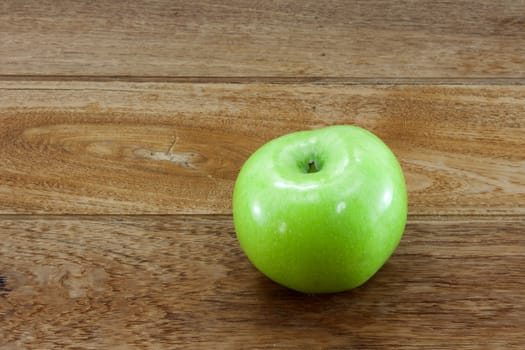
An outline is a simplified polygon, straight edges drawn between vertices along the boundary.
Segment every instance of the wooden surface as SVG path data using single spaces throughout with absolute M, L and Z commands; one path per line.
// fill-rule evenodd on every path
M 289 349 L 522 349 L 525 341 L 525 70 L 525 5 L 523 1 L 328 1 L 147 1 L 91 1 L 6 1 L 0 2 L 0 349 L 236 349 L 284 348 Z M 333 295 L 315 296 L 293 293 L 269 281 L 252 267 L 237 244 L 231 218 L 231 192 L 238 171 L 247 156 L 265 142 L 283 133 L 341 123 L 361 125 L 381 137 L 398 157 L 405 172 L 409 194 L 409 221 L 399 249 L 373 279 L 356 290 Z
M 0 168 L 0 213 L 101 214 L 129 214 L 230 213 L 232 188 L 239 169 L 248 156 L 265 142 L 286 132 L 339 123 L 358 124 L 374 132 L 391 147 L 400 160 L 407 178 L 410 214 L 525 214 L 525 206 L 515 205 L 525 202 L 525 153 L 523 149 L 525 130 L 525 86 L 414 86 L 398 85 L 234 84 L 85 82 L 0 82 L 0 155 L 5 164 Z
M 0 262 L 10 289 L 0 301 L 4 314 L 2 322 L 4 344 L 15 348 L 30 347 L 61 348 L 69 346 L 100 348 L 114 348 L 125 343 L 140 347 L 168 344 L 172 347 L 233 348 L 294 347 L 353 348 L 402 347 L 407 349 L 432 348 L 506 348 L 522 346 L 525 342 L 525 307 L 523 300 L 525 225 L 523 218 L 500 219 L 472 217 L 449 218 L 435 217 L 413 218 L 407 227 L 405 237 L 394 255 L 379 273 L 365 285 L 352 291 L 335 295 L 309 296 L 285 290 L 263 277 L 250 265 L 237 244 L 230 216 L 193 216 L 126 216 L 80 217 L 4 216 L 0 222 L 0 236 L 3 251 Z
M 447 0 L 401 1 L 367 0 L 350 2 L 341 0 L 271 1 L 134 1 L 119 2 L 110 0 L 94 1 L 21 1 L 7 0 L 0 5 L 0 75 L 47 75 L 188 77 L 276 77 L 318 76 L 345 77 L 376 77 L 525 78 L 525 2 L 518 1 L 451 1 Z

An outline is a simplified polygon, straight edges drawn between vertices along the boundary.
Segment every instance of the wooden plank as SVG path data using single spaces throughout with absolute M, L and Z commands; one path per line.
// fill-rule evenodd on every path
M 525 3 L 521 1 L 448 1 L 444 0 L 400 1 L 371 0 L 349 3 L 343 0 L 321 1 L 191 1 L 127 1 L 125 5 L 111 0 L 91 1 L 55 1 L 51 2 L 6 0 L 0 4 L 0 75 L 70 75 L 179 77 L 184 76 L 257 76 L 410 77 L 449 77 L 458 78 L 525 77 Z
M 0 88 L 0 213 L 123 214 L 230 213 L 232 188 L 239 169 L 250 154 L 267 141 L 284 133 L 334 124 L 356 124 L 371 130 L 383 139 L 400 159 L 409 186 L 409 214 L 524 214 L 525 188 L 525 156 L 523 152 L 525 127 L 525 86 L 357 86 L 301 84 L 163 84 L 108 82 L 2 82 Z
M 7 348 L 64 348 L 71 346 L 86 348 L 145 347 L 166 348 L 296 348 L 388 348 L 419 349 L 423 348 L 478 349 L 483 348 L 520 349 L 525 341 L 525 300 L 522 295 L 525 285 L 525 219 L 516 217 L 484 219 L 477 217 L 441 218 L 437 217 L 411 218 L 399 248 L 383 268 L 365 285 L 352 291 L 334 295 L 308 296 L 289 291 L 269 281 L 254 269 L 242 253 L 236 241 L 230 216 L 192 216 L 106 217 L 41 217 L 5 216 L 0 219 L 0 274 L 2 282 L 0 294 L 0 346 Z

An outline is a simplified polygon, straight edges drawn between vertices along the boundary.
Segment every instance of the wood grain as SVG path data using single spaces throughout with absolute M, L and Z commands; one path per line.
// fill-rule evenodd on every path
M 516 0 L 492 1 L 405 0 L 393 2 L 374 0 L 348 2 L 343 0 L 319 1 L 168 1 L 127 1 L 123 3 L 109 0 L 89 1 L 25 1 L 7 0 L 0 3 L 0 75 L 15 75 L 179 77 L 197 76 L 202 77 L 287 77 L 291 76 L 380 77 L 525 78 L 525 2 Z
M 521 215 L 525 212 L 525 160 L 524 148 L 525 120 L 525 86 L 361 86 L 301 84 L 169 84 L 106 82 L 11 82 L 0 83 L 0 213 L 110 214 L 230 213 L 232 188 L 239 169 L 250 154 L 267 141 L 287 132 L 343 123 L 360 125 L 374 132 L 388 144 L 399 158 L 406 175 L 409 193 L 409 214 L 468 214 L 485 215 L 502 214 Z
M 488 1 L 411 0 L 243 1 L 175 0 L 125 1 L 5 0 L 0 2 L 0 349 L 267 349 L 522 349 L 525 342 L 525 137 L 525 2 L 518 0 Z M 409 192 L 409 220 L 401 245 L 384 267 L 367 284 L 350 292 L 320 296 L 297 294 L 270 282 L 250 265 L 236 242 L 231 215 L 231 193 L 237 173 L 249 155 L 268 140 L 285 133 L 335 124 L 355 124 L 373 131 L 389 145 L 402 163 Z
M 525 300 L 522 295 L 525 284 L 525 219 L 519 218 L 412 218 L 397 251 L 375 277 L 363 286 L 350 292 L 332 295 L 310 296 L 291 292 L 269 281 L 254 269 L 242 253 L 236 241 L 230 216 L 192 216 L 106 217 L 43 217 L 5 216 L 0 219 L 0 274 L 6 282 L 0 300 L 0 347 L 13 348 L 209 348 L 389 348 L 519 349 L 525 341 Z

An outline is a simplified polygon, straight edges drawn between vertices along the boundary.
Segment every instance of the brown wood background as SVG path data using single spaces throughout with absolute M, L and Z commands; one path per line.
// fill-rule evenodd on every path
M 521 349 L 525 343 L 525 70 L 525 3 L 521 1 L 218 1 L 7 1 L 0 2 L 0 349 L 86 348 L 217 349 L 245 348 L 414 349 Z M 356 290 L 334 295 L 310 296 L 291 292 L 267 280 L 250 265 L 237 244 L 231 218 L 231 190 L 242 162 L 263 143 L 283 133 L 342 123 L 361 125 L 379 135 L 396 153 L 405 171 L 409 194 L 409 219 L 403 240 L 395 254 L 371 281 Z

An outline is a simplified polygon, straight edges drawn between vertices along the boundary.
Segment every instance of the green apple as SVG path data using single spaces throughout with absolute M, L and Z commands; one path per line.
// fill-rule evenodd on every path
M 403 234 L 407 215 L 407 193 L 402 170 L 394 154 L 377 136 L 359 127 L 338 125 L 315 130 L 301 131 L 282 136 L 269 142 L 252 154 L 243 166 L 236 180 L 233 197 L 233 216 L 237 237 L 244 252 L 257 269 L 274 281 L 287 287 L 304 293 L 326 293 L 344 291 L 361 285 L 377 272 L 395 250 Z

